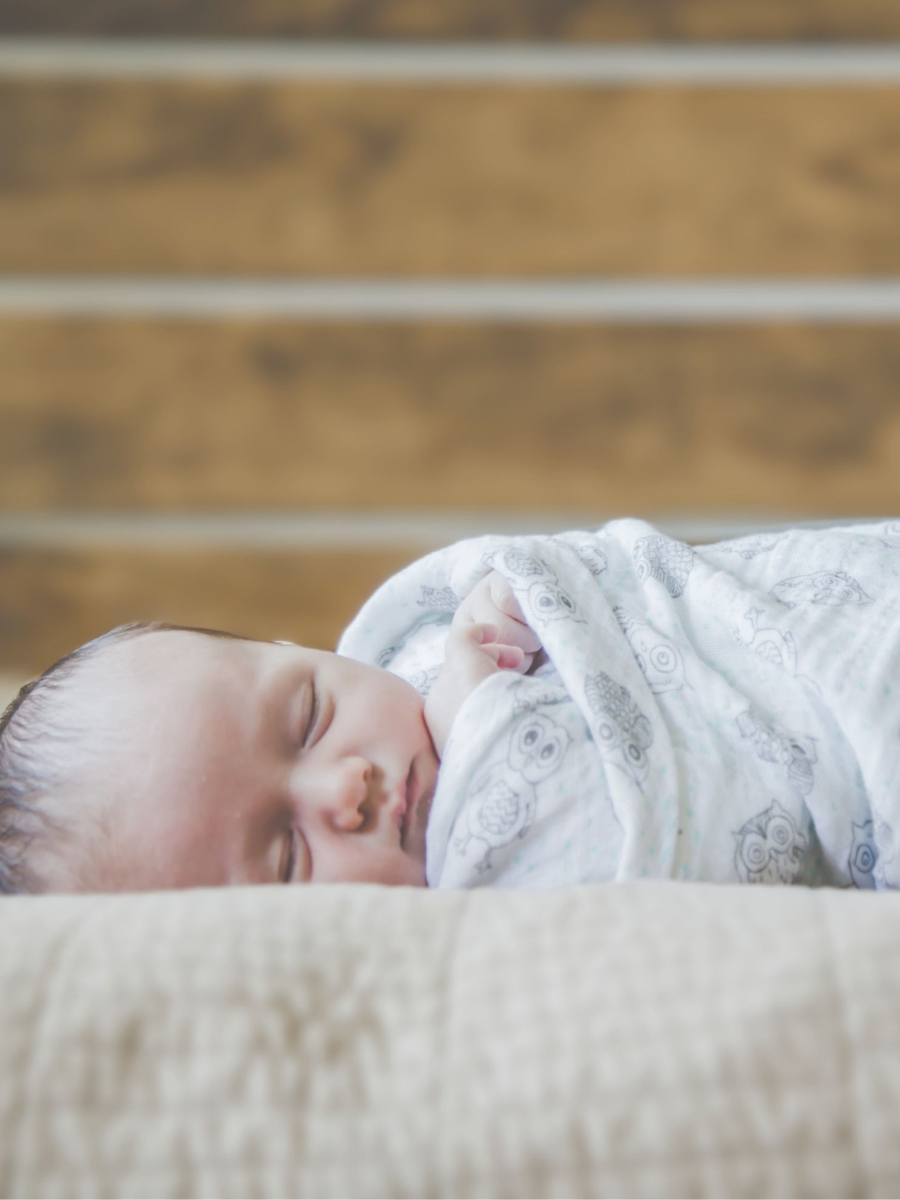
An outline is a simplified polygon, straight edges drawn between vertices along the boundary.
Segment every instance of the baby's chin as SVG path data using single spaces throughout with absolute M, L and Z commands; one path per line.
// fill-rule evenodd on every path
M 395 887 L 427 887 L 424 861 L 420 862 L 413 857 L 398 848 L 396 855 L 392 855 L 390 860 L 383 861 L 372 870 L 349 871 L 341 878 L 335 877 L 334 882 L 356 882 L 373 883 Z

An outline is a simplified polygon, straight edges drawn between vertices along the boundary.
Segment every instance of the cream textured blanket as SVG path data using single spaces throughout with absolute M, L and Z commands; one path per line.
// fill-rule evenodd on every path
M 9 1196 L 885 1196 L 900 1194 L 900 895 L 806 888 L 762 889 L 679 883 L 631 883 L 548 891 L 430 891 L 347 885 L 304 889 L 259 888 L 111 897 L 14 898 L 0 901 L 0 1193 Z

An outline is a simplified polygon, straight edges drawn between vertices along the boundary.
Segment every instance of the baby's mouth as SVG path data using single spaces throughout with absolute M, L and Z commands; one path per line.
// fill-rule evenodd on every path
M 401 848 L 405 848 L 405 844 L 417 804 L 418 796 L 416 787 L 415 766 L 414 761 L 410 766 L 406 782 L 405 793 L 405 806 L 402 812 L 402 819 L 400 827 L 401 835 L 400 842 Z

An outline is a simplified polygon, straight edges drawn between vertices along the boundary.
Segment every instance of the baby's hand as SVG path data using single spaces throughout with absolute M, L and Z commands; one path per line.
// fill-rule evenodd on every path
M 424 712 L 425 720 L 438 755 L 442 758 L 453 721 L 464 701 L 485 678 L 502 670 L 512 670 L 522 673 L 527 670 L 526 661 L 532 659 L 517 645 L 504 644 L 497 641 L 498 631 L 496 625 L 466 621 L 458 623 L 454 620 L 446 643 L 445 659 L 438 677 L 425 701 Z
M 524 654 L 524 665 L 521 669 L 524 674 L 532 667 L 535 655 L 542 650 L 540 639 L 526 623 L 523 612 L 513 591 L 506 579 L 496 570 L 484 577 L 461 603 L 454 617 L 452 628 L 456 629 L 471 624 L 488 624 L 496 627 L 496 636 L 493 640 L 503 645 L 520 647 Z

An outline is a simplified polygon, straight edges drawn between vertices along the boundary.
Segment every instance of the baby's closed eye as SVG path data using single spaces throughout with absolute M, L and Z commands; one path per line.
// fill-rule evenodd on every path
M 281 882 L 287 884 L 297 882 L 304 882 L 309 876 L 311 868 L 307 866 L 310 856 L 307 843 L 293 822 L 284 835 L 279 878 Z

